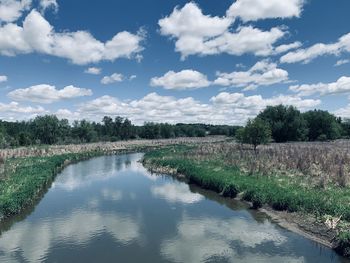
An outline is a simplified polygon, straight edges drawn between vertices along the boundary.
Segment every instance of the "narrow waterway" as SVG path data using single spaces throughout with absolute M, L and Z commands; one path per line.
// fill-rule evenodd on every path
M 264 214 L 251 210 L 243 203 L 223 198 L 216 194 L 176 180 L 169 176 L 152 175 L 138 162 L 143 154 L 127 154 L 125 155 L 100 157 L 69 166 L 60 173 L 51 187 L 37 205 L 22 214 L 1 225 L 0 248 L 0 262 L 170 262 L 318 262 L 350 262 L 336 254 L 332 250 L 282 228 L 271 222 Z

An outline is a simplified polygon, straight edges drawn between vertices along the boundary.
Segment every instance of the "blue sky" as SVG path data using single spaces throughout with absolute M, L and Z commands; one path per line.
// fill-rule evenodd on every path
M 139 125 L 145 121 L 168 122 L 194 122 L 242 124 L 268 105 L 286 104 L 295 106 L 303 111 L 316 108 L 328 110 L 339 116 L 350 117 L 349 93 L 350 89 L 350 2 L 346 0 L 331 1 L 301 0 L 281 0 L 160 1 L 122 1 L 102 0 L 98 1 L 68 0 L 0 0 L 0 119 L 19 120 L 32 118 L 39 114 L 56 114 L 61 118 L 99 120 L 105 115 L 127 117 Z

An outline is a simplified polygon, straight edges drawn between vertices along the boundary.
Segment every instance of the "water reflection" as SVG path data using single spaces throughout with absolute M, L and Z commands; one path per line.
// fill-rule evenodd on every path
M 330 250 L 278 227 L 270 222 L 265 215 L 247 209 L 246 205 L 238 201 L 227 199 L 215 193 L 175 180 L 171 177 L 152 175 L 138 161 L 143 154 L 130 154 L 119 156 L 105 156 L 69 166 L 57 178 L 55 183 L 36 207 L 27 211 L 28 217 L 19 217 L 11 223 L 0 225 L 0 262 L 157 262 L 305 262 L 348 262 L 335 254 Z
M 40 262 L 52 248 L 59 243 L 72 243 L 76 245 L 83 245 L 92 239 L 104 232 L 109 234 L 113 237 L 115 241 L 123 244 L 127 244 L 138 238 L 140 231 L 138 222 L 133 218 L 126 214 L 110 213 L 103 214 L 96 211 L 95 212 L 81 211 L 78 210 L 66 217 L 60 218 L 50 218 L 44 221 L 35 222 L 25 221 L 14 226 L 11 230 L 6 232 L 2 235 L 0 240 L 1 262 L 18 259 L 18 254 L 30 262 Z
M 189 186 L 183 183 L 170 182 L 172 183 L 168 183 L 161 185 L 157 186 L 153 186 L 151 189 L 152 194 L 156 197 L 159 197 L 164 199 L 171 203 L 182 202 L 180 203 L 188 204 L 195 203 L 200 201 L 204 199 L 202 195 L 190 192 L 189 190 Z
M 113 177 L 117 176 L 121 174 L 126 171 L 137 172 L 149 176 L 149 174 L 143 166 L 138 161 L 142 156 L 142 154 L 135 154 L 131 155 L 123 155 L 118 158 L 113 158 L 113 156 L 106 156 L 106 158 L 95 158 L 91 160 L 85 161 L 66 167 L 62 173 L 55 181 L 52 185 L 53 188 L 59 188 L 68 191 L 72 191 L 85 186 L 88 186 L 95 182 L 100 181 L 106 181 Z M 99 161 L 94 161 L 97 159 Z
M 211 258 L 221 257 L 230 259 L 233 261 L 236 257 L 236 252 L 233 243 L 238 242 L 240 246 L 253 248 L 264 243 L 271 243 L 275 246 L 282 246 L 288 239 L 270 223 L 266 221 L 262 224 L 237 218 L 222 220 L 222 219 L 206 217 L 202 218 L 194 218 L 184 215 L 177 226 L 177 232 L 175 237 L 164 241 L 161 247 L 162 253 L 168 258 L 177 262 L 203 262 Z M 282 262 L 303 262 L 303 258 L 294 258 L 288 257 Z M 259 262 L 266 260 L 265 262 L 270 262 L 270 255 L 265 259 L 259 254 Z

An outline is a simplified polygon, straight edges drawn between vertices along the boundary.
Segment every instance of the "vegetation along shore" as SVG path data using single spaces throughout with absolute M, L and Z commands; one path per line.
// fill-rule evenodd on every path
M 180 138 L 169 140 L 137 140 L 112 143 L 100 143 L 76 145 L 68 145 L 39 147 L 8 149 L 1 150 L 0 167 L 0 221 L 9 216 L 18 213 L 30 204 L 34 203 L 36 199 L 40 197 L 43 190 L 50 186 L 57 173 L 68 164 L 101 155 L 140 151 L 145 151 L 163 146 L 184 144 L 189 145 L 213 142 L 214 141 L 221 141 L 226 138 L 220 137 L 190 138 Z
M 190 182 L 211 190 L 231 198 L 238 198 L 251 202 L 253 208 L 263 208 L 271 215 L 279 217 L 283 216 L 284 221 L 292 223 L 317 240 L 330 245 L 343 255 L 350 257 L 350 189 L 346 185 L 349 179 L 347 173 L 343 172 L 349 168 L 344 164 L 349 162 L 348 142 L 339 141 L 331 143 L 293 143 L 273 144 L 266 146 L 260 146 L 256 153 L 250 146 L 236 143 L 215 143 L 197 146 L 177 146 L 164 148 L 145 153 L 143 163 L 152 171 L 161 173 L 180 174 L 186 177 Z M 287 211 L 282 214 L 274 211 Z

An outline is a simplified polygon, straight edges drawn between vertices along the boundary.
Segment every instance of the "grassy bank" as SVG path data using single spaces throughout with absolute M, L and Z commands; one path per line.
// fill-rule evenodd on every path
M 241 198 L 252 203 L 255 208 L 268 205 L 277 210 L 286 210 L 292 212 L 302 212 L 315 214 L 320 219 L 330 217 L 340 217 L 344 220 L 336 225 L 336 246 L 339 252 L 350 257 L 350 235 L 348 221 L 350 221 L 350 188 L 329 184 L 327 188 L 314 187 L 310 187 L 304 184 L 302 178 L 294 179 L 282 174 L 275 174 L 248 173 L 243 170 L 237 165 L 231 165 L 226 162 L 227 156 L 219 152 L 210 156 L 199 156 L 198 147 L 177 146 L 150 152 L 145 155 L 144 163 L 151 168 L 163 167 L 164 172 L 164 167 L 173 172 L 175 171 L 186 176 L 190 182 L 197 184 L 203 188 L 210 189 L 229 197 L 235 197 L 239 194 Z
M 88 153 L 68 154 L 46 157 L 29 157 L 9 159 L 5 161 L 5 170 L 0 182 L 0 217 L 4 218 L 19 212 L 25 207 L 33 203 L 40 195 L 41 191 L 51 184 L 56 174 L 64 167 L 70 163 L 75 162 L 96 156 L 102 154 L 99 152 L 86 152 Z

